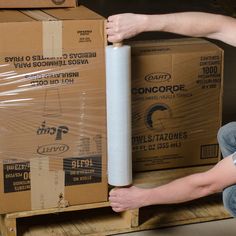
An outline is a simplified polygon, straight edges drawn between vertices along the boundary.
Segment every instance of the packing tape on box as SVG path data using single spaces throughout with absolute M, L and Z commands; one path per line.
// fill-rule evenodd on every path
M 64 196 L 65 182 L 65 174 L 63 170 L 49 170 L 49 160 L 48 156 L 43 158 L 34 158 L 30 160 L 31 180 L 31 210 L 50 208 L 58 206 L 61 197 Z
M 43 26 L 43 56 L 46 57 L 62 57 L 62 22 L 60 21 L 44 21 L 42 22 Z
M 42 40 L 43 52 L 43 56 L 47 58 L 58 57 L 62 57 L 62 26 L 63 28 L 62 22 L 48 14 L 42 11 L 38 10 L 21 10 L 22 13 L 30 17 L 39 21 L 42 21 L 42 26 L 43 36 Z
M 131 133 L 131 57 L 131 50 L 130 46 L 123 45 L 125 46 L 106 46 L 106 80 L 107 112 L 107 127 L 108 157 L 108 183 L 113 186 L 126 186 L 132 184 L 132 156 Z

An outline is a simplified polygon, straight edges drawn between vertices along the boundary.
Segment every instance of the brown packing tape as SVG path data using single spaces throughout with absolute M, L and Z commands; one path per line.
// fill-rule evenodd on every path
M 43 21 L 43 56 L 46 57 L 62 57 L 62 22 L 60 21 Z
M 30 160 L 31 182 L 31 208 L 32 210 L 56 207 L 59 205 L 61 199 L 64 195 L 65 187 L 64 181 L 65 179 L 65 175 L 63 170 L 51 171 L 49 169 L 49 159 L 46 157 L 42 158 L 35 158 Z
M 34 19 L 40 21 L 42 21 L 42 27 L 43 32 L 42 36 L 43 36 L 42 40 L 43 44 L 43 56 L 48 58 L 57 57 L 62 57 L 62 21 L 60 21 L 56 18 L 51 16 L 44 12 L 39 10 L 22 10 L 21 12 L 26 15 L 29 16 Z

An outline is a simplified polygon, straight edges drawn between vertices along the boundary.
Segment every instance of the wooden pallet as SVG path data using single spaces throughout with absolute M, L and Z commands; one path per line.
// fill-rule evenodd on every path
M 214 195 L 209 197 L 203 198 L 198 200 L 183 204 L 155 206 L 147 207 L 122 213 L 116 213 L 111 210 L 108 202 L 76 206 L 60 209 L 50 209 L 12 213 L 0 216 L 0 228 L 3 236 L 52 236 L 63 236 L 88 235 L 92 236 L 107 235 L 144 230 L 163 227 L 180 225 L 214 220 L 225 219 L 230 217 L 222 205 L 221 195 Z M 203 166 L 201 167 L 196 167 L 157 171 L 139 173 L 135 174 L 135 185 L 146 187 L 151 187 L 163 184 L 180 177 L 194 173 L 205 171 L 212 166 Z

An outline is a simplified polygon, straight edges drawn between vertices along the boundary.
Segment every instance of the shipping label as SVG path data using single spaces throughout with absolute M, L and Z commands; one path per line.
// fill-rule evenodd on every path
M 221 85 L 221 57 L 218 55 L 215 55 L 211 56 L 202 56 L 200 59 L 200 68 L 197 80 L 197 84 L 203 89 L 215 89 L 220 87 Z
M 102 156 L 100 155 L 93 155 L 95 156 L 81 157 L 66 158 L 63 160 L 63 164 L 65 173 L 65 186 L 70 186 L 84 184 L 100 183 L 102 180 Z
M 4 189 L 4 193 L 18 192 L 30 190 L 31 189 L 30 180 L 30 162 L 22 162 L 18 163 L 11 163 L 3 164 Z

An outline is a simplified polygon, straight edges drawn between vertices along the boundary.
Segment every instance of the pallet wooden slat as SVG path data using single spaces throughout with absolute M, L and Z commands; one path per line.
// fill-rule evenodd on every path
M 15 236 L 17 232 L 16 223 L 16 219 L 12 218 L 14 219 L 8 219 L 7 215 L 0 215 L 0 225 L 1 233 L 4 235 L 11 236 Z

